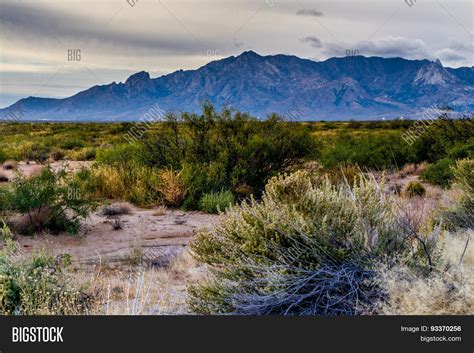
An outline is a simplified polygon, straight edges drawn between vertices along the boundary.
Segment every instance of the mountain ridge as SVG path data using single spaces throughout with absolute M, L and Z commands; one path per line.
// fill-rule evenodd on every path
M 152 79 L 148 72 L 140 71 L 130 76 L 125 82 L 97 85 L 64 99 L 31 97 L 21 99 L 9 107 L 0 110 L 0 119 L 7 119 L 14 111 L 19 112 L 23 120 L 113 121 L 138 120 L 152 107 L 158 106 L 165 111 L 182 111 L 199 112 L 203 102 L 209 102 L 219 109 L 227 105 L 260 117 L 274 113 L 300 120 L 332 120 L 394 118 L 401 116 L 418 117 L 428 108 L 448 106 L 459 112 L 470 113 L 474 111 L 474 67 L 447 68 L 438 61 L 358 56 L 352 57 L 332 58 L 322 61 L 314 61 L 284 54 L 262 56 L 252 51 L 247 51 L 237 56 L 232 56 L 211 62 L 199 68 L 191 70 L 179 70 Z

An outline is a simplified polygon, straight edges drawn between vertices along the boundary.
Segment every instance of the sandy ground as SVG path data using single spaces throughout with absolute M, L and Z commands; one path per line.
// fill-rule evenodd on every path
M 55 255 L 67 254 L 71 255 L 73 263 L 83 265 L 105 265 L 110 266 L 130 263 L 132 264 L 143 261 L 155 266 L 165 266 L 178 253 L 183 250 L 196 233 L 200 230 L 211 227 L 218 220 L 218 216 L 205 214 L 198 212 L 186 212 L 175 210 L 166 210 L 163 215 L 155 215 L 156 210 L 152 209 L 148 210 L 132 207 L 132 213 L 118 216 L 103 216 L 100 211 L 94 214 L 86 220 L 80 235 L 61 234 L 57 235 L 45 234 L 39 234 L 32 237 L 22 236 L 17 239 L 20 246 L 26 252 L 43 249 Z M 114 230 L 112 224 L 115 219 L 119 219 L 123 229 Z
M 26 176 L 30 176 L 35 174 L 42 170 L 46 166 L 35 162 L 20 162 L 16 164 L 16 169 L 5 169 L 0 167 L 0 173 L 1 173 L 8 177 L 10 181 L 13 179 L 17 172 L 22 174 Z M 56 161 L 49 164 L 52 169 L 56 171 L 64 168 L 67 172 L 76 172 L 83 168 L 88 168 L 92 165 L 93 161 Z

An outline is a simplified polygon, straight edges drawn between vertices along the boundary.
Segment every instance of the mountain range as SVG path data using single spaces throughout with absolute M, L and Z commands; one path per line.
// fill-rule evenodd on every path
M 30 97 L 22 99 L 10 106 L 0 110 L 0 120 L 15 116 L 22 120 L 83 121 L 129 121 L 138 120 L 151 109 L 158 106 L 165 111 L 177 111 L 200 112 L 203 102 L 210 102 L 218 109 L 229 106 L 262 118 L 271 113 L 276 113 L 297 120 L 331 120 L 397 118 L 401 116 L 412 118 L 420 117 L 428 108 L 448 106 L 457 112 L 470 113 L 474 112 L 474 67 L 451 68 L 445 67 L 438 61 L 356 56 L 330 59 L 319 62 L 288 55 L 261 56 L 251 50 L 238 55 L 211 62 L 195 70 L 181 70 L 155 78 L 143 71 L 130 76 L 125 83 L 113 83 L 106 85 L 95 86 L 64 99 Z

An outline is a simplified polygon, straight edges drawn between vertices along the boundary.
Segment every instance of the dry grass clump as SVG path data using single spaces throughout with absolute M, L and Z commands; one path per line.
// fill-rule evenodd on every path
M 181 172 L 174 171 L 170 169 L 166 169 L 160 172 L 160 183 L 159 190 L 162 196 L 164 201 L 167 205 L 175 207 L 179 207 L 182 203 L 186 195 L 187 191 L 186 186 L 184 182 L 181 177 Z
M 105 216 L 106 216 L 127 215 L 132 213 L 132 207 L 127 203 L 114 203 L 116 204 L 107 205 L 103 207 L 101 213 Z
M 160 181 L 156 170 L 132 162 L 131 164 L 126 166 L 120 165 L 97 165 L 89 171 L 82 171 L 80 175 L 85 189 L 99 197 L 124 200 L 139 205 L 146 206 L 155 204 L 160 202 L 161 198 L 158 190 L 158 186 Z
M 421 183 L 416 181 L 411 181 L 406 187 L 404 191 L 405 196 L 410 197 L 422 197 L 426 195 L 426 189 Z
M 125 270 L 113 271 L 99 271 L 92 277 L 91 281 L 94 285 L 97 292 L 101 293 L 101 297 L 94 310 L 94 314 L 103 315 L 155 315 L 184 314 L 188 312 L 186 301 L 186 282 L 192 283 L 202 276 L 202 272 L 186 250 L 181 253 L 165 268 L 150 268 L 139 265 L 132 266 Z
M 455 234 L 448 234 L 444 240 L 444 249 L 442 253 L 443 261 L 441 266 L 427 275 L 421 275 L 406 266 L 399 266 L 388 269 L 382 266 L 378 271 L 381 285 L 386 293 L 386 299 L 380 307 L 380 314 L 401 315 L 474 315 L 474 247 L 470 239 L 473 235 L 472 230 Z
M 168 211 L 166 207 L 162 205 L 158 207 L 153 211 L 153 216 L 161 216 L 166 215 L 167 211 Z
M 412 163 L 406 165 L 400 170 L 398 174 L 400 178 L 403 178 L 410 175 L 418 176 L 422 174 L 427 168 L 428 167 L 428 163 L 424 162 L 423 163 L 417 164 Z

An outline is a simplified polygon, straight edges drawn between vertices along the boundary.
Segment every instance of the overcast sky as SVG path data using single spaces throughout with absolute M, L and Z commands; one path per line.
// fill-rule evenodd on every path
M 443 64 L 450 67 L 473 66 L 474 45 L 473 0 L 330 0 L 326 1 L 306 0 L 130 0 L 56 0 L 0 0 L 0 51 L 1 65 L 0 88 L 0 107 L 4 107 L 25 96 L 66 97 L 97 84 L 123 81 L 131 74 L 144 70 L 155 77 L 181 69 L 195 69 L 212 60 L 253 50 L 262 55 L 277 54 L 290 54 L 315 60 L 322 60 L 334 56 L 344 56 L 347 50 L 358 50 L 360 55 L 390 57 L 399 56 L 411 59 L 440 59 Z M 68 61 L 68 50 L 80 50 L 80 61 Z

